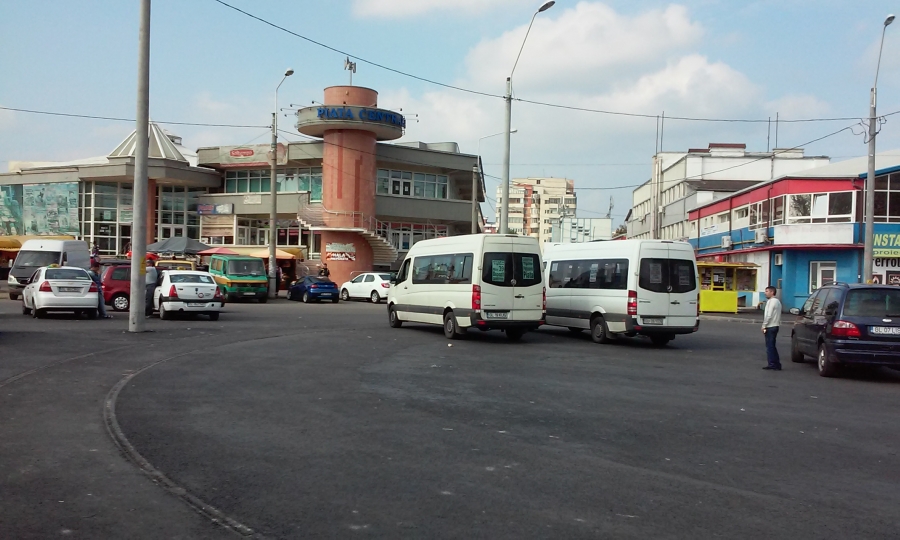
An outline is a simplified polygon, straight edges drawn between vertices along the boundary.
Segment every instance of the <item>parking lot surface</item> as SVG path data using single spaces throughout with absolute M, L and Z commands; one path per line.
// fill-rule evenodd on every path
M 470 332 L 466 339 L 448 342 L 438 327 L 388 328 L 384 305 L 350 302 L 306 305 L 286 302 L 228 305 L 220 320 L 149 321 L 150 334 L 129 335 L 124 315 L 110 321 L 74 320 L 66 316 L 37 321 L 18 315 L 18 303 L 0 300 L 0 500 L 0 537 L 44 537 L 70 533 L 84 537 L 229 537 L 233 533 L 211 521 L 225 518 L 232 529 L 265 537 L 490 538 L 895 538 L 900 519 L 900 415 L 895 413 L 900 376 L 891 370 L 849 372 L 844 379 L 819 378 L 813 365 L 792 364 L 788 360 L 789 316 L 780 341 L 784 372 L 765 372 L 763 338 L 756 324 L 705 319 L 698 334 L 679 337 L 662 350 L 639 338 L 603 346 L 563 329 L 543 329 L 511 344 L 498 332 Z

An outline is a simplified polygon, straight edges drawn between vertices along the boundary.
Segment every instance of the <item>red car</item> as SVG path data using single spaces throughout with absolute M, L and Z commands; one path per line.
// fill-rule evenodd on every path
M 130 275 L 131 269 L 129 264 L 120 264 L 105 267 L 102 273 L 102 280 L 104 300 L 106 304 L 110 306 L 116 311 L 128 311 L 130 303 Z

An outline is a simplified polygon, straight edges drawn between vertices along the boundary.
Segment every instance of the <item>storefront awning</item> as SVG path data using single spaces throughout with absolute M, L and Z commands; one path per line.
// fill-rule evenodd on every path
M 16 238 L 12 237 L 0 236 L 0 251 L 18 251 L 21 246 L 20 242 Z
M 758 264 L 747 262 L 723 262 L 701 261 L 697 261 L 697 267 L 700 268 L 712 267 L 725 268 L 752 269 L 759 268 Z

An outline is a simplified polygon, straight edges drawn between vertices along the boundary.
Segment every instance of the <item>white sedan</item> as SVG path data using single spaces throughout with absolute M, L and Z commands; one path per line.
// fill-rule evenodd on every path
M 24 315 L 31 314 L 34 318 L 39 318 L 49 311 L 66 311 L 73 312 L 78 315 L 85 313 L 91 318 L 97 318 L 100 298 L 98 288 L 87 271 L 77 267 L 51 267 L 40 267 L 30 278 L 22 293 L 22 311 Z
M 378 303 L 382 300 L 387 298 L 390 286 L 391 274 L 389 273 L 370 272 L 361 274 L 349 281 L 344 283 L 341 287 L 341 299 L 347 301 L 353 298 L 366 298 L 373 303 Z
M 169 319 L 176 313 L 198 313 L 208 315 L 211 321 L 218 320 L 224 301 L 223 294 L 210 273 L 199 271 L 177 270 L 168 270 L 163 272 L 158 282 L 153 298 L 153 308 L 159 311 L 160 319 Z

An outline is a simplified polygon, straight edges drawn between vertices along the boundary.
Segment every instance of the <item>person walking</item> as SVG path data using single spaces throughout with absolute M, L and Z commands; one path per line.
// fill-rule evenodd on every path
M 112 316 L 107 314 L 105 306 L 105 300 L 103 292 L 102 278 L 100 271 L 100 265 L 96 262 L 94 262 L 91 267 L 89 273 L 93 282 L 97 285 L 99 298 L 98 305 L 98 311 L 101 318 L 106 319 L 114 318 Z
M 322 277 L 326 277 L 326 278 L 330 277 L 330 271 L 327 266 L 327 263 L 323 263 L 323 267 L 319 270 L 318 275 Z
M 153 310 L 153 297 L 155 290 L 158 277 L 158 269 L 155 267 L 152 259 L 147 259 L 146 262 L 145 287 L 145 316 L 148 317 L 152 316 Z
M 765 305 L 764 317 L 762 325 L 762 331 L 765 337 L 767 357 L 767 366 L 762 369 L 767 370 L 774 370 L 778 371 L 782 370 L 779 354 L 776 345 L 776 341 L 781 322 L 782 303 L 775 297 L 776 293 L 776 288 L 772 286 L 768 286 L 765 290 L 767 301 Z

